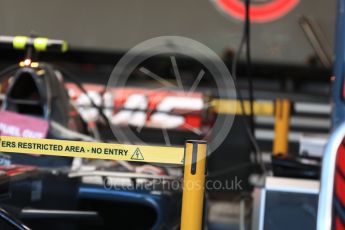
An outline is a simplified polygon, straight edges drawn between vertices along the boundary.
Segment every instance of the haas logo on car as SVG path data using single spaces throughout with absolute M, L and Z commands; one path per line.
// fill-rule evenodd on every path
M 297 6 L 300 0 L 256 0 L 251 1 L 250 12 L 250 17 L 251 21 L 255 22 L 259 22 L 261 23 L 273 21 L 284 16 Z M 227 14 L 235 18 L 242 20 L 245 18 L 245 7 L 244 0 L 214 0 L 215 4 L 219 8 Z
M 88 122 L 97 120 L 100 115 L 97 108 L 92 107 L 89 97 L 96 104 L 103 107 L 103 113 L 108 117 L 110 122 L 114 125 L 123 126 L 145 127 L 163 129 L 194 130 L 199 130 L 202 125 L 202 113 L 205 106 L 202 93 L 189 93 L 173 91 L 152 90 L 137 88 L 117 88 L 109 92 L 101 93 L 102 89 L 94 85 L 85 85 L 88 95 L 83 94 L 74 85 L 67 85 L 70 96 L 74 101 L 83 119 Z

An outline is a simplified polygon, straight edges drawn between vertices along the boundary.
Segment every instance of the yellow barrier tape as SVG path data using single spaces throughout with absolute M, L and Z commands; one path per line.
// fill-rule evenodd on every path
M 119 144 L 101 143 L 77 141 L 71 141 L 47 139 L 39 139 L 5 136 L 0 136 L 0 152 L 36 154 L 57 156 L 89 158 L 111 160 L 137 161 L 142 162 L 173 164 L 183 165 L 184 156 L 184 148 L 174 147 L 149 146 L 141 145 L 131 145 Z
M 211 105 L 213 107 L 213 111 L 216 113 L 223 114 L 235 114 L 239 115 L 243 114 L 242 109 L 241 103 L 239 100 L 231 99 L 216 99 L 212 100 Z M 262 101 L 256 100 L 258 101 L 254 101 L 253 110 L 254 108 L 254 115 L 269 116 L 273 116 L 274 114 L 274 102 L 270 101 Z M 244 107 L 246 115 L 249 115 L 250 107 L 250 103 L 248 100 L 244 100 Z

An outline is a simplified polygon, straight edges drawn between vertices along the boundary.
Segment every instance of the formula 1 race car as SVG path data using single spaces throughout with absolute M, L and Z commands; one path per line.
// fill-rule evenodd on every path
M 0 178 L 0 229 L 112 229 L 116 228 L 137 229 L 167 229 L 178 228 L 181 202 L 181 196 L 180 189 L 171 190 L 169 184 L 173 182 L 180 183 L 181 170 L 173 168 L 168 170 L 159 166 L 143 164 L 137 164 L 118 161 L 86 160 L 52 156 L 27 155 L 19 154 L 1 155 Z M 106 126 L 109 121 L 108 108 L 104 108 L 87 93 L 84 86 L 51 64 L 39 62 L 35 59 L 37 52 L 48 51 L 64 52 L 68 49 L 65 41 L 31 37 L 16 37 L 0 36 L 0 44 L 7 47 L 26 50 L 27 54 L 23 61 L 2 71 L 0 75 L 0 136 L 17 136 L 35 138 L 46 138 L 70 140 L 97 141 L 104 141 L 98 131 L 96 126 L 100 123 Z M 67 75 L 73 83 L 65 84 L 64 79 Z M 170 175 L 173 170 L 174 176 Z

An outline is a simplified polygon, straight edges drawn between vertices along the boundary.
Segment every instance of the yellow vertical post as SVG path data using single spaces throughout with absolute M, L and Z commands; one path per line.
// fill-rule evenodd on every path
M 182 201 L 181 224 L 181 230 L 201 230 L 203 221 L 203 213 L 205 185 L 206 161 L 207 144 L 203 141 L 187 141 L 185 147 L 184 170 L 183 190 Z
M 277 156 L 278 155 L 286 155 L 288 152 L 288 136 L 289 132 L 290 112 L 290 101 L 286 99 L 277 99 L 276 101 L 275 122 L 275 126 L 274 131 L 275 135 L 273 145 L 273 155 Z

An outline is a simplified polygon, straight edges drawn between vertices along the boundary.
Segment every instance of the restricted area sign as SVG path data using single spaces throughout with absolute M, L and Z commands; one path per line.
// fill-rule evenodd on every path
M 252 22 L 270 22 L 282 17 L 288 13 L 297 6 L 300 0 L 269 0 L 259 1 L 251 0 L 250 14 L 250 18 Z M 214 0 L 217 7 L 228 15 L 237 19 L 243 20 L 245 17 L 245 9 L 244 0 Z
M 174 147 L 149 146 L 101 143 L 92 142 L 72 141 L 46 139 L 26 138 L 7 136 L 0 136 L 0 152 L 17 153 L 35 154 L 59 156 L 72 157 L 77 157 L 98 159 L 113 160 L 138 161 L 143 162 L 160 163 L 182 165 L 184 157 L 184 148 Z

